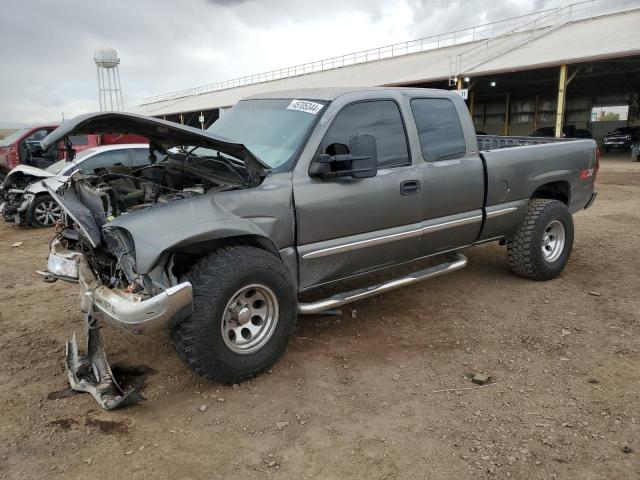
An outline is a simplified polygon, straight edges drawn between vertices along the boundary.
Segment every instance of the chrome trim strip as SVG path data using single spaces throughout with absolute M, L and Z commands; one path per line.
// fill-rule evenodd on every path
M 366 288 L 335 295 L 329 298 L 310 303 L 298 303 L 298 314 L 312 314 L 317 313 L 349 303 L 383 293 L 447 273 L 462 269 L 467 265 L 467 257 L 457 252 L 450 261 L 421 270 L 400 278 Z
M 483 217 L 481 214 L 459 219 L 440 223 L 408 231 L 354 242 L 318 250 L 306 253 L 301 257 L 305 259 L 320 258 L 325 256 L 352 251 L 358 249 L 386 243 L 415 237 L 434 232 L 454 227 L 470 224 L 481 220 Z
M 478 245 L 495 241 L 500 240 L 505 238 L 504 234 L 500 236 L 498 236 L 480 240 L 474 243 L 474 245 Z
M 399 240 L 416 237 L 422 235 L 422 229 L 421 228 L 410 231 L 387 235 L 371 239 L 363 240 L 309 252 L 303 255 L 302 259 L 318 258 L 339 253 L 343 253 L 365 247 L 377 245 Z
M 465 218 L 441 223 L 421 228 L 423 233 L 429 233 L 446 229 L 448 228 L 460 226 L 472 223 L 481 220 L 483 216 L 481 214 Z
M 518 210 L 518 208 L 516 207 L 507 207 L 509 208 L 505 208 L 488 212 L 487 213 L 487 218 L 491 218 L 508 214 Z

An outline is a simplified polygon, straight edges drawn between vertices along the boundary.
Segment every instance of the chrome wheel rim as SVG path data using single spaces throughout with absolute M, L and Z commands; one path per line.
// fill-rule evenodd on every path
M 34 212 L 34 216 L 37 221 L 42 225 L 50 226 L 55 224 L 60 221 L 62 212 L 61 208 L 55 201 L 51 200 L 46 200 L 41 202 L 35 207 Z
M 557 260 L 563 252 L 565 241 L 565 230 L 563 224 L 556 220 L 552 220 L 547 226 L 543 235 L 542 242 L 542 251 L 544 258 L 547 262 L 553 262 Z
M 276 295 L 270 288 L 262 284 L 250 284 L 240 289 L 232 296 L 225 309 L 221 327 L 223 340 L 228 348 L 232 351 L 239 354 L 252 354 L 261 348 L 268 342 L 274 331 L 278 321 L 279 307 Z

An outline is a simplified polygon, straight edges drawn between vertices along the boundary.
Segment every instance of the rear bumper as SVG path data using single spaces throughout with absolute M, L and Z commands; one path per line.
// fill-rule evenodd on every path
M 585 206 L 584 209 L 588 209 L 594 202 L 597 196 L 598 192 L 596 192 L 594 191 L 591 195 L 591 196 Z
M 53 241 L 48 262 L 49 271 L 42 274 L 69 281 L 75 277 L 80 287 L 80 307 L 85 314 L 93 310 L 94 315 L 108 324 L 134 333 L 147 334 L 170 328 L 173 322 L 180 320 L 191 313 L 192 305 L 192 286 L 188 281 L 171 287 L 152 297 L 148 297 L 123 291 L 118 289 L 112 289 L 100 284 L 82 253 L 68 251 L 57 241 Z

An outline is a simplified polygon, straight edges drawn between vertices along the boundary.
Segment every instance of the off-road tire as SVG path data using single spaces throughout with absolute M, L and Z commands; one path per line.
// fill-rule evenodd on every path
M 297 319 L 297 301 L 290 272 L 280 259 L 273 254 L 255 247 L 237 246 L 219 249 L 205 257 L 193 267 L 187 276 L 193 287 L 193 314 L 171 330 L 171 338 L 177 353 L 196 373 L 209 380 L 226 383 L 238 383 L 248 379 L 267 369 L 277 361 L 286 350 L 289 339 L 295 328 Z M 273 332 L 266 343 L 258 350 L 252 353 L 239 354 L 230 349 L 223 338 L 222 327 L 223 316 L 228 303 L 236 292 L 245 286 L 258 283 L 270 287 L 278 302 L 278 316 Z
M 529 203 L 528 209 L 517 231 L 507 242 L 508 257 L 511 269 L 517 275 L 534 280 L 543 281 L 553 279 L 562 272 L 571 254 L 574 236 L 574 229 L 572 217 L 566 205 L 560 201 L 543 199 L 532 199 Z M 547 260 L 542 252 L 543 239 L 546 229 L 554 221 L 560 222 L 564 228 L 564 245 L 558 257 L 552 261 Z

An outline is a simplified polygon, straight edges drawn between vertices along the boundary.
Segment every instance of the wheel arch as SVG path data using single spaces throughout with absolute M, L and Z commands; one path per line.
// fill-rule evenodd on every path
M 249 246 L 254 247 L 272 254 L 278 259 L 284 262 L 277 247 L 272 240 L 267 237 L 254 234 L 240 234 L 195 241 L 178 245 L 170 249 L 169 254 L 173 256 L 175 273 L 178 278 L 185 273 L 197 262 L 212 252 L 225 247 L 234 246 Z
M 562 180 L 549 182 L 537 187 L 530 197 L 533 199 L 542 199 L 557 200 L 562 202 L 569 207 L 571 199 L 571 188 L 569 182 Z

